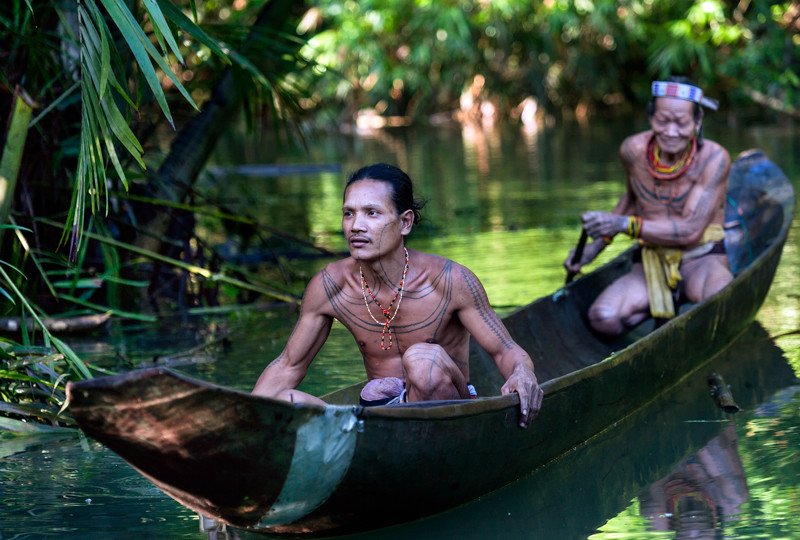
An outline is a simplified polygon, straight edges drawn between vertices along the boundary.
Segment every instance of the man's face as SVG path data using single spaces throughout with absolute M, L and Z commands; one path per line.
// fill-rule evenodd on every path
M 658 145 L 662 152 L 668 154 L 679 154 L 685 150 L 697 132 L 698 124 L 693 117 L 694 103 L 686 100 L 668 97 L 656 98 L 655 105 L 655 111 L 650 121 Z
M 365 179 L 357 181 L 349 186 L 345 192 L 342 210 L 342 228 L 348 243 L 349 252 L 355 259 L 364 260 L 376 259 L 394 250 L 403 243 L 403 237 L 410 232 L 413 221 L 413 213 L 409 210 L 399 215 L 392 199 L 392 187 L 386 182 Z

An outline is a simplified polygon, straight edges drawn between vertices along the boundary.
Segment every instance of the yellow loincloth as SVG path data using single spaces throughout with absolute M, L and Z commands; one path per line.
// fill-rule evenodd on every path
M 661 318 L 671 318 L 675 316 L 675 311 L 672 293 L 682 278 L 679 269 L 685 249 L 657 246 L 643 243 L 641 252 L 647 287 L 651 316 Z M 709 249 L 713 243 L 723 240 L 725 236 L 722 226 L 718 224 L 711 224 L 706 229 L 698 246 L 687 251 L 693 251 L 701 246 L 708 245 Z

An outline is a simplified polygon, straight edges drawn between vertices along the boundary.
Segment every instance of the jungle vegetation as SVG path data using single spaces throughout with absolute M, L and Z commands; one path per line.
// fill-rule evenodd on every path
M 275 258 L 255 269 L 227 260 L 196 227 L 198 217 L 219 222 L 224 230 L 270 252 L 289 245 L 294 252 L 330 253 L 272 227 L 268 217 L 242 216 L 198 188 L 196 182 L 219 135 L 240 119 L 248 126 L 271 126 L 279 140 L 302 145 L 319 128 L 354 124 L 367 113 L 379 122 L 399 116 L 406 124 L 440 117 L 461 122 L 486 113 L 518 121 L 533 104 L 533 121 L 588 121 L 600 115 L 627 114 L 646 100 L 651 80 L 671 74 L 688 74 L 727 107 L 798 116 L 800 109 L 800 9 L 795 2 L 694 0 L 672 2 L 591 0 L 443 0 L 311 0 L 304 3 L 285 0 L 7 0 L 0 7 L 0 142 L 0 290 L 5 337 L 0 347 L 0 401 L 50 403 L 46 414 L 6 409 L 7 414 L 48 419 L 63 402 L 64 380 L 90 376 L 93 372 L 55 335 L 57 328 L 101 324 L 110 317 L 149 321 L 170 312 L 261 300 L 296 302 L 300 293 Z

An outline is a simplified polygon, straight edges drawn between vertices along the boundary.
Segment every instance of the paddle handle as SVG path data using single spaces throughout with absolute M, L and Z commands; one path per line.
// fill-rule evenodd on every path
M 572 265 L 577 264 L 581 260 L 588 236 L 586 230 L 582 229 L 580 237 L 575 249 L 573 256 L 570 262 Z M 573 271 L 568 271 L 566 278 L 565 284 L 569 284 L 574 278 L 578 273 Z

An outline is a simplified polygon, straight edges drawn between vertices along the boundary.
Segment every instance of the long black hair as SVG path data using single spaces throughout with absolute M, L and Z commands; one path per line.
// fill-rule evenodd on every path
M 345 190 L 352 184 L 360 180 L 372 180 L 385 182 L 392 187 L 392 200 L 399 215 L 408 210 L 413 211 L 415 225 L 421 218 L 420 210 L 424 207 L 425 201 L 413 198 L 413 183 L 410 177 L 403 171 L 397 167 L 384 163 L 378 163 L 363 167 L 352 173 L 346 183 Z

